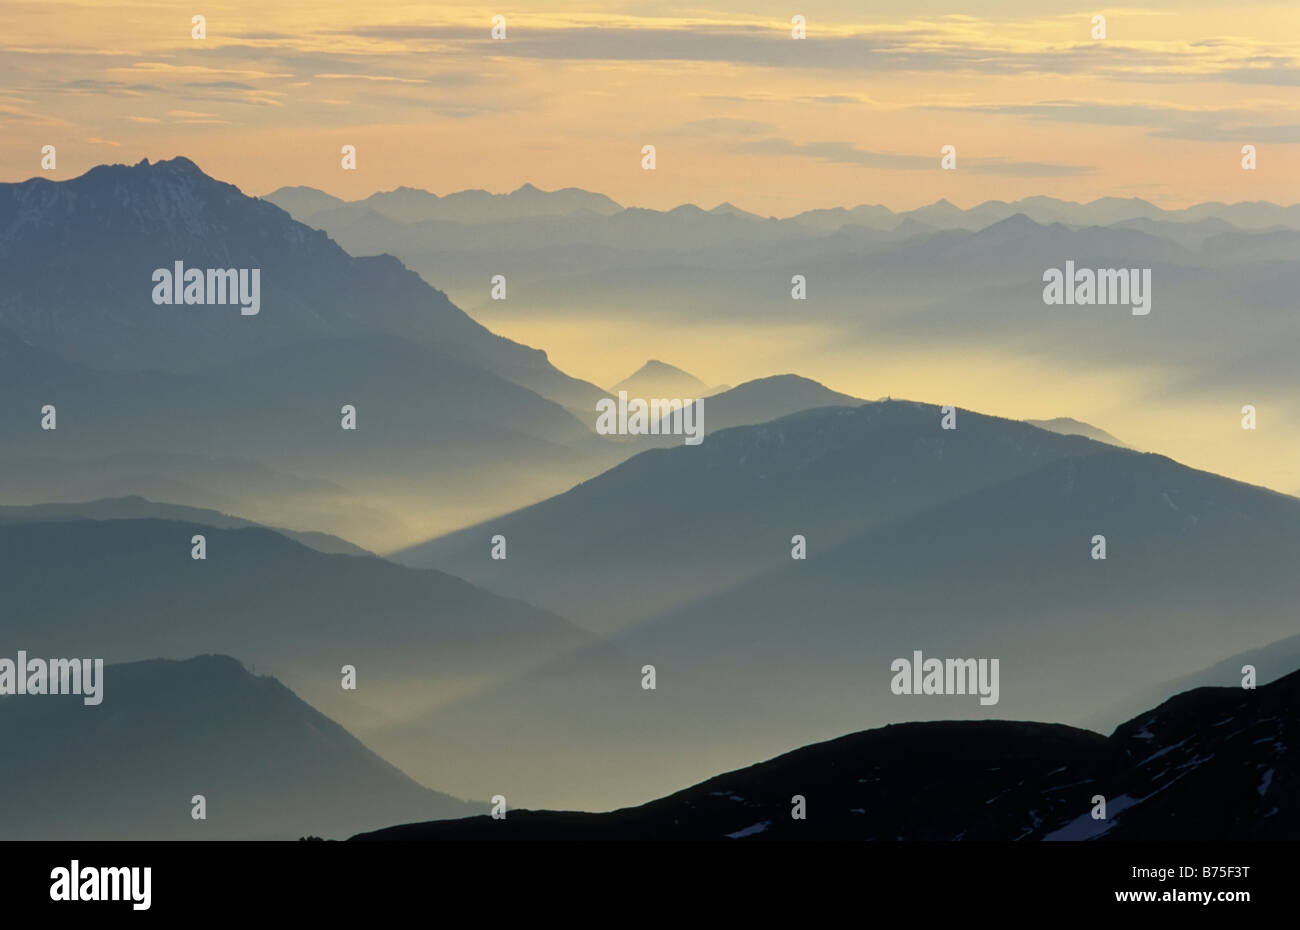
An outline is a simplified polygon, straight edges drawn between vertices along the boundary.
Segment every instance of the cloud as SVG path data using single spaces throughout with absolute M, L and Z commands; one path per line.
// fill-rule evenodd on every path
M 696 133 L 714 135 L 751 136 L 774 132 L 776 127 L 766 122 L 738 118 L 717 117 L 689 121 L 682 126 L 680 131 L 665 133 L 670 135 L 679 134 L 692 134 Z
M 1262 142 L 1274 144 L 1300 144 L 1300 125 L 1273 123 L 1276 108 L 1258 109 L 1242 106 L 1231 109 L 1099 101 L 1050 100 L 1033 103 L 1007 104 L 985 104 L 970 106 L 931 106 L 926 108 L 948 111 L 988 113 L 1057 122 L 1143 128 L 1151 137 L 1195 141 L 1232 142 Z
M 641 22 L 512 30 L 508 41 L 491 41 L 485 29 L 474 27 L 383 24 L 358 28 L 347 34 L 419 46 L 481 57 L 487 50 L 495 57 L 562 60 L 722 62 L 760 67 L 904 73 L 913 72 L 1000 75 L 1085 74 L 1143 81 L 1183 79 L 1195 76 L 1245 82 L 1292 85 L 1300 81 L 1300 57 L 1293 46 L 1272 47 L 1246 38 L 1123 42 L 1036 41 L 1025 37 L 1042 23 L 981 21 L 970 18 L 946 17 L 926 21 L 843 28 L 835 33 L 811 34 L 803 41 L 792 41 L 786 25 L 706 22 L 675 26 L 647 25 Z
M 315 79 L 338 80 L 359 80 L 371 82 L 387 82 L 413 84 L 425 84 L 429 82 L 425 79 L 419 79 L 405 78 L 388 75 L 379 75 L 354 72 L 350 73 L 323 73 L 312 75 Z
M 101 94 L 111 96 L 139 96 L 145 94 L 164 92 L 164 88 L 158 84 L 129 83 L 118 80 L 107 80 L 88 78 L 81 78 L 56 83 L 50 88 L 58 92 L 78 94 Z
M 912 155 L 876 152 L 864 150 L 849 142 L 835 141 L 800 143 L 776 136 L 740 145 L 738 151 L 757 155 L 806 157 L 828 162 L 843 164 L 857 164 L 875 168 L 909 170 L 936 169 L 937 159 Z
M 809 102 L 827 104 L 857 104 L 869 102 L 869 98 L 842 94 L 830 94 L 826 95 L 819 95 L 805 96 L 798 99 Z
M 236 90 L 255 90 L 254 86 L 249 84 L 235 81 L 218 80 L 216 81 L 195 81 L 187 82 L 182 86 L 207 89 Z
M 773 137 L 739 145 L 737 149 L 749 154 L 783 157 L 805 157 L 838 164 L 854 164 L 883 170 L 939 170 L 939 155 L 926 156 L 870 151 L 859 147 L 850 142 L 834 141 L 799 143 L 782 138 Z M 1089 166 L 1066 165 L 1034 162 L 1024 162 L 998 158 L 964 158 L 961 163 L 962 170 L 971 173 L 1026 177 L 1058 177 L 1091 174 L 1096 170 Z

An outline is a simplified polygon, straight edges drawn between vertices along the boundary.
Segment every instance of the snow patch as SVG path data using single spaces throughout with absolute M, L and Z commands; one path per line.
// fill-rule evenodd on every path
M 1042 841 L 1076 841 L 1092 839 L 1104 834 L 1114 826 L 1116 816 L 1141 801 L 1126 794 L 1115 798 L 1107 803 L 1108 820 L 1093 820 L 1091 810 L 1060 828 L 1044 836 Z
M 772 821 L 768 820 L 755 824 L 733 833 L 727 834 L 727 838 L 738 839 L 758 834 L 763 832 L 771 825 Z

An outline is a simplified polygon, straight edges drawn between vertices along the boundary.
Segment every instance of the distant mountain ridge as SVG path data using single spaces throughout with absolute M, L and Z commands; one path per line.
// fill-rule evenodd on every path
M 1090 424 L 1068 417 L 1057 417 L 1045 420 L 1037 420 L 1031 419 L 1024 421 L 1034 426 L 1064 435 L 1078 435 L 1122 448 L 1130 448 L 1129 446 L 1105 431 Z
M 988 225 L 1021 212 L 1038 222 L 1065 222 L 1074 225 L 1109 225 L 1156 219 L 1189 224 L 1213 218 L 1241 228 L 1265 228 L 1275 225 L 1300 227 L 1300 203 L 1285 207 L 1264 201 L 1225 203 L 1207 202 L 1168 210 L 1141 198 L 1104 197 L 1085 203 L 1044 196 L 1031 196 L 1014 201 L 988 200 L 963 209 L 942 198 L 930 204 L 908 210 L 892 210 L 880 204 L 814 209 L 781 218 L 748 211 L 726 201 L 707 211 L 689 202 L 661 212 L 693 211 L 757 222 L 792 220 L 800 224 L 831 231 L 851 224 L 890 228 L 910 219 L 929 226 L 971 228 Z M 437 219 L 471 223 L 545 216 L 561 216 L 584 210 L 606 216 L 625 210 L 646 210 L 640 207 L 624 207 L 605 195 L 571 187 L 548 193 L 526 183 L 512 193 L 492 194 L 482 190 L 467 190 L 442 196 L 417 188 L 403 187 L 349 202 L 309 187 L 282 187 L 262 197 L 307 220 L 313 214 L 345 207 L 365 207 L 402 223 Z
M 816 381 L 791 374 L 785 374 L 756 379 L 706 395 L 704 422 L 708 431 L 717 431 L 739 426 L 756 425 L 818 408 L 837 406 L 859 406 L 867 401 L 834 391 Z M 663 445 L 676 443 L 676 438 L 664 438 Z
M 35 523 L 84 520 L 157 519 L 192 522 L 198 525 L 225 528 L 242 528 L 260 526 L 261 524 L 208 509 L 151 501 L 139 496 L 125 496 L 116 498 L 106 498 L 77 503 L 57 503 L 30 505 L 0 505 L 0 523 Z M 341 538 L 324 533 L 307 531 L 295 531 L 272 526 L 268 528 L 323 553 L 374 556 L 374 554 Z
M 363 199 L 346 201 L 305 186 L 283 187 L 262 197 L 294 214 L 306 216 L 351 206 L 365 208 L 398 222 L 417 222 L 427 220 L 470 222 L 567 215 L 582 211 L 604 216 L 619 212 L 623 207 L 606 196 L 571 187 L 552 191 L 543 191 L 528 182 L 514 191 L 496 195 L 481 189 L 466 190 L 442 196 L 421 189 L 404 186 L 389 191 L 377 192 Z
M 644 452 L 559 496 L 394 555 L 405 564 L 440 567 L 530 602 L 549 605 L 580 623 L 608 632 L 691 595 L 702 564 L 715 587 L 722 588 L 787 555 L 791 534 L 801 532 L 821 548 L 914 511 L 935 508 L 944 499 L 1028 473 L 1048 462 L 1105 449 L 1086 440 L 969 412 L 959 414 L 964 424 L 954 431 L 940 430 L 938 408 L 899 400 L 868 402 L 831 392 L 815 382 L 786 376 L 752 382 L 704 401 L 706 441 L 696 449 Z M 507 563 L 482 560 L 477 553 L 484 533 L 504 533 L 519 550 L 541 546 L 529 559 Z M 613 605 L 584 575 L 599 568 L 600 577 L 620 580 L 634 595 Z M 764 421 L 727 428 L 722 415 L 743 421 L 746 410 L 762 408 Z M 670 558 L 659 534 L 669 526 L 687 537 L 676 541 Z M 798 408 L 778 420 L 769 399 Z M 862 501 L 864 493 L 874 495 L 866 511 L 845 507 L 845 501 Z M 649 485 L 681 489 L 667 500 L 648 490 Z M 541 545 L 543 538 L 568 538 L 563 550 Z M 659 569 L 647 577 L 638 567 L 652 561 Z M 585 566 L 582 573 L 563 566 L 570 559 Z M 615 511 L 607 500 L 626 502 Z M 773 537 L 763 543 L 759 531 Z
M 95 655 L 115 664 L 150 657 L 177 658 L 220 651 L 241 656 L 276 675 L 311 704 L 353 730 L 409 716 L 568 652 L 591 645 L 594 638 L 556 615 L 486 591 L 444 573 L 414 571 L 373 556 L 325 554 L 263 527 L 224 529 L 162 519 L 64 520 L 39 523 L 0 523 L 0 587 L 6 591 L 6 638 L 36 655 Z M 364 685 L 354 694 L 340 690 L 340 668 L 347 663 L 360 670 Z M 195 533 L 204 537 L 204 559 L 193 559 Z
M 543 353 L 491 334 L 390 256 L 354 259 L 322 233 L 302 225 L 272 203 L 243 195 L 235 186 L 211 179 L 186 157 L 163 161 L 99 166 L 78 177 L 57 183 L 40 178 L 0 186 L 0 262 L 8 268 L 9 286 L 0 298 L 0 324 L 31 344 L 101 368 L 199 370 L 290 343 L 365 333 L 388 333 L 421 342 L 568 403 L 596 395 L 596 388 L 565 376 L 549 365 Z M 175 259 L 191 267 L 263 268 L 262 310 L 256 317 L 229 319 L 230 307 L 157 307 L 151 301 L 153 269 L 170 266 Z M 49 267 L 55 260 L 63 263 L 56 275 Z

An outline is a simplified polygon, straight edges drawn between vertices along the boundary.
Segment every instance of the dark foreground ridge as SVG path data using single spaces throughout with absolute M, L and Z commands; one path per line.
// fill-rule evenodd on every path
M 1259 689 L 1199 688 L 1179 695 L 1117 728 L 1110 737 L 1064 725 L 1000 721 L 933 722 L 892 725 L 813 745 L 713 779 L 641 806 L 604 813 L 511 810 L 503 821 L 486 816 L 397 826 L 352 837 L 361 840 L 826 840 L 1027 840 L 1215 841 L 1300 839 L 1300 768 L 1297 764 L 1300 676 L 1300 670 Z M 1107 820 L 1092 819 L 1095 794 L 1105 796 Z M 806 798 L 806 820 L 791 817 L 794 795 Z

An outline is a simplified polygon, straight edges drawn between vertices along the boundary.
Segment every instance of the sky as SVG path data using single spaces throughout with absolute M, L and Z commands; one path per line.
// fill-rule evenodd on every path
M 732 204 L 759 214 L 787 216 L 815 208 L 877 203 L 902 211 L 945 198 L 961 206 L 1040 195 L 1085 202 L 1099 197 L 1140 197 L 1170 209 L 1207 201 L 1300 203 L 1300 2 L 1156 1 L 1121 7 L 1090 7 L 1068 0 L 999 0 L 961 5 L 943 0 L 699 0 L 698 4 L 561 0 L 493 5 L 279 0 L 273 3 L 6 0 L 0 10 L 0 181 L 77 176 L 97 164 L 188 156 L 209 174 L 254 195 L 303 184 L 352 200 L 405 185 L 433 191 L 586 188 L 638 207 Z M 731 337 L 657 346 L 637 330 L 593 329 L 588 319 L 566 331 L 550 318 L 493 328 L 548 350 L 565 371 L 599 381 L 615 381 L 654 354 L 716 382 L 793 370 L 866 398 L 888 393 L 1013 415 L 1089 417 L 1124 438 L 1204 467 L 1292 492 L 1300 487 L 1300 439 L 1292 429 L 1267 431 L 1274 445 L 1240 446 L 1236 395 L 1209 409 L 1143 403 L 1151 376 L 1064 381 L 1058 371 L 1023 371 L 1023 360 L 963 358 L 944 365 L 908 357 L 865 370 L 860 356 L 799 355 L 789 334 L 748 333 L 744 352 Z M 1242 145 L 1256 146 L 1257 170 L 1241 170 Z M 40 168 L 45 144 L 57 147 L 57 169 Z M 356 146 L 356 171 L 341 167 L 342 146 Z M 940 168 L 941 149 L 955 146 L 957 170 Z M 641 168 L 644 145 L 656 146 L 656 169 Z M 791 38 L 795 15 L 805 18 L 806 39 Z M 205 38 L 193 38 L 195 14 L 205 16 Z M 497 15 L 505 18 L 505 39 L 490 35 Z M 1093 38 L 1097 15 L 1105 16 L 1105 38 Z M 718 359 L 722 344 L 732 346 L 730 367 Z
M 885 3 L 706 0 L 697 5 L 557 1 L 491 5 L 336 2 L 6 2 L 0 18 L 0 180 L 76 176 L 96 164 L 187 155 L 209 173 L 255 195 L 302 183 L 351 199 L 403 185 L 445 193 L 473 187 L 504 193 L 528 182 L 547 189 L 578 185 L 627 204 L 665 209 L 687 201 L 709 208 L 724 200 L 761 214 L 790 215 L 809 208 L 878 203 L 904 210 L 944 197 L 960 205 L 1041 194 L 1082 201 L 1104 196 L 1138 196 L 1170 208 L 1211 200 L 1300 201 L 1300 3 L 1151 3 L 1109 10 L 1053 0 L 959 4 L 920 0 Z M 1241 170 L 1241 146 L 1257 146 L 1257 171 Z M 57 169 L 41 172 L 43 145 L 56 145 Z M 357 170 L 341 168 L 341 146 L 357 146 Z M 944 145 L 956 148 L 957 170 L 940 170 Z M 656 170 L 642 170 L 642 146 L 656 146 Z M 805 18 L 807 39 L 793 40 L 791 18 Z M 493 16 L 505 17 L 506 38 L 491 38 Z M 205 16 L 206 38 L 192 38 L 194 14 Z M 1092 38 L 1096 14 L 1105 15 L 1106 38 Z

